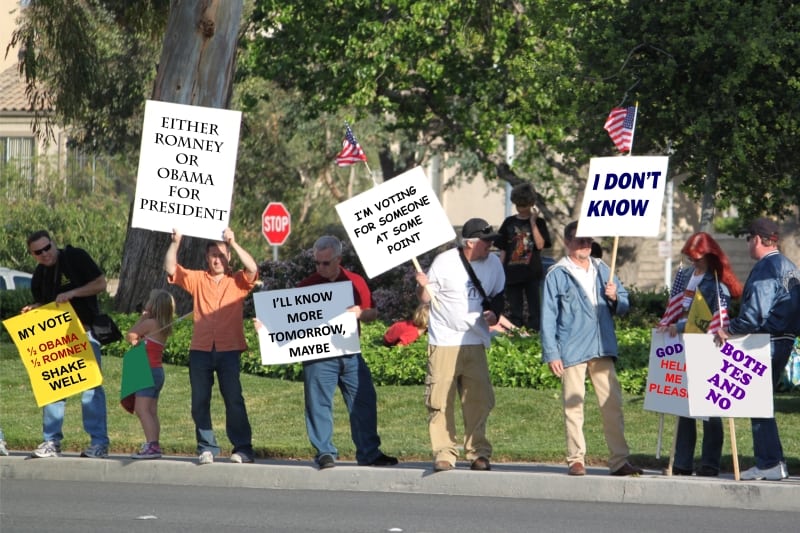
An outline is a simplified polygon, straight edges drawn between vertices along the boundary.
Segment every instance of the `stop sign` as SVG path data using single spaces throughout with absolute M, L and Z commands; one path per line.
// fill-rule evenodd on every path
M 262 215 L 262 232 L 269 244 L 275 246 L 284 244 L 291 231 L 291 216 L 283 203 L 277 202 L 270 202 L 265 209 Z

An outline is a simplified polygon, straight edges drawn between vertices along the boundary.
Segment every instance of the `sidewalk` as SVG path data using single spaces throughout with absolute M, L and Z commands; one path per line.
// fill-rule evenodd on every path
M 558 465 L 511 463 L 494 463 L 490 472 L 471 472 L 467 463 L 459 463 L 456 470 L 434 473 L 430 463 L 416 462 L 401 463 L 395 467 L 362 467 L 346 462 L 337 462 L 336 468 L 320 471 L 309 461 L 270 460 L 258 459 L 255 464 L 233 464 L 223 457 L 211 465 L 197 465 L 194 457 L 168 456 L 158 460 L 133 460 L 125 456 L 113 455 L 107 459 L 87 459 L 68 453 L 59 458 L 30 459 L 27 452 L 12 452 L 12 456 L 0 457 L 0 479 L 98 481 L 197 486 L 412 493 L 620 503 L 676 505 L 797 512 L 800 499 L 800 477 L 794 476 L 782 481 L 734 481 L 731 474 L 715 478 L 665 476 L 656 471 L 646 470 L 643 476 L 622 478 L 610 476 L 606 468 L 588 467 L 586 477 L 566 476 L 566 467 Z

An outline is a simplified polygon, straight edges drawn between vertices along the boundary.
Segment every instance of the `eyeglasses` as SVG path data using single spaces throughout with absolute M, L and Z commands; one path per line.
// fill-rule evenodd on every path
M 46 245 L 40 249 L 37 250 L 33 250 L 32 253 L 37 256 L 38 256 L 48 251 L 52 248 L 52 242 L 51 242 Z

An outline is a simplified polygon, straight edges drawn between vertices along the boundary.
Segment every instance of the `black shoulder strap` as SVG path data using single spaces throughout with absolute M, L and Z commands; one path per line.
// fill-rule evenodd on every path
M 479 292 L 481 296 L 484 301 L 488 301 L 488 297 L 484 290 L 480 281 L 474 271 L 469 262 L 464 255 L 463 248 L 459 247 L 458 250 L 459 256 L 470 278 L 475 286 Z

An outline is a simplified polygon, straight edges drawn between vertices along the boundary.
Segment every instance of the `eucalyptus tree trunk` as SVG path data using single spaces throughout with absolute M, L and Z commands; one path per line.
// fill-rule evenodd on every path
M 152 100 L 217 108 L 227 108 L 231 98 L 238 36 L 243 6 L 243 0 L 172 0 Z M 120 283 L 115 302 L 116 311 L 132 312 L 145 302 L 151 289 L 168 287 L 163 267 L 163 259 L 171 239 L 170 234 L 130 227 L 129 220 L 121 268 Z M 186 237 L 181 242 L 178 259 L 181 264 L 189 268 L 202 269 L 206 266 L 204 256 L 205 240 Z M 170 291 L 176 298 L 179 315 L 191 311 L 191 301 L 184 291 L 171 287 Z

